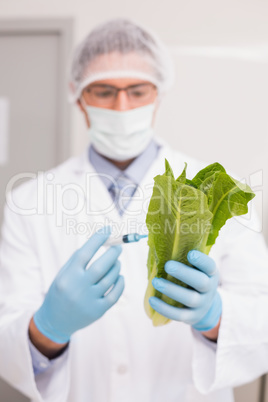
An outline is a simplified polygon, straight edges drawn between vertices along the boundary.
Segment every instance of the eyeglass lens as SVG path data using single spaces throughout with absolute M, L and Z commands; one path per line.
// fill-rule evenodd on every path
M 147 83 L 145 84 L 140 84 L 131 86 L 124 88 L 118 88 L 113 86 L 97 84 L 90 86 L 85 89 L 85 97 L 87 101 L 92 102 L 99 105 L 107 105 L 112 104 L 115 100 L 117 96 L 120 91 L 126 91 L 127 97 L 128 95 L 129 102 L 133 104 L 137 104 L 142 103 L 150 99 L 153 95 L 156 88 L 153 84 Z

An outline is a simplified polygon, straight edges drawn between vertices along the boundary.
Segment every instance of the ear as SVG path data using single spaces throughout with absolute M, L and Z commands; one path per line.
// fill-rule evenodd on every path
M 90 127 L 90 123 L 88 114 L 85 108 L 80 99 L 79 98 L 76 102 L 77 105 L 84 116 L 85 118 L 86 124 L 88 128 Z
M 158 95 L 155 101 L 155 107 L 153 115 L 153 119 L 152 124 L 154 126 L 156 118 L 157 113 L 161 102 L 162 98 L 161 99 L 159 95 Z
M 156 104 L 156 110 L 158 110 L 162 102 L 164 96 L 162 92 L 161 94 L 158 94 L 158 95 L 155 102 Z
M 83 111 L 84 113 L 85 109 L 82 104 L 80 100 L 78 99 L 76 102 L 76 103 L 82 113 Z

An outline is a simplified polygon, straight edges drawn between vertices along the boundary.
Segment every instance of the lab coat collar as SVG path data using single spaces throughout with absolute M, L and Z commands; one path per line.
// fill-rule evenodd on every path
M 73 168 L 73 172 L 76 174 L 83 174 L 87 172 L 96 172 L 96 171 L 91 163 L 90 163 L 88 155 L 88 146 L 84 152 L 74 160 Z M 167 148 L 168 147 L 168 143 L 166 141 L 159 137 L 155 136 L 154 138 L 157 144 L 161 146 L 163 152 L 163 148 Z M 149 167 L 148 172 L 150 169 Z
M 146 210 L 141 211 L 134 196 L 127 207 L 127 213 L 120 216 L 115 206 L 112 208 L 113 201 L 103 181 L 99 178 L 98 174 L 90 162 L 88 156 L 88 148 L 81 155 L 73 160 L 72 167 L 74 173 L 77 181 L 82 187 L 85 186 L 85 178 L 87 173 L 94 173 L 97 175 L 93 179 L 93 183 L 91 187 L 93 191 L 89 193 L 85 190 L 85 200 L 95 214 L 91 218 L 96 222 L 105 224 L 106 221 L 117 222 L 123 225 L 127 226 L 128 219 L 129 220 L 141 221 L 141 224 L 145 222 L 146 214 Z M 164 172 L 165 164 L 165 158 L 169 159 L 170 152 L 172 152 L 172 149 L 168 147 L 164 140 L 156 138 L 157 143 L 161 145 L 157 156 L 145 174 L 139 185 L 140 188 L 143 193 L 143 200 L 149 200 L 152 193 L 153 185 L 153 179 L 155 176 Z M 135 210 L 140 211 L 136 215 Z M 89 219 L 86 215 L 83 219 Z

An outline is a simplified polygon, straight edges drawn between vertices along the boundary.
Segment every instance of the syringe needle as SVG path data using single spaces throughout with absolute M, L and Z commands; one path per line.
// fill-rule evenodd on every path
M 116 237 L 111 237 L 105 242 L 105 246 L 120 245 L 118 244 L 129 243 L 133 243 L 137 242 L 141 239 L 149 236 L 147 235 L 141 235 L 137 233 L 129 233 L 131 234 L 126 234 L 122 236 Z

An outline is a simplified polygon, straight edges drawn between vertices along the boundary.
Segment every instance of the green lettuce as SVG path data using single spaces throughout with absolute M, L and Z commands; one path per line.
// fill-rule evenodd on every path
M 171 305 L 178 307 L 184 307 L 160 292 L 155 290 L 151 282 L 154 277 L 164 278 L 182 286 L 188 287 L 184 283 L 167 274 L 164 269 L 165 263 L 169 260 L 179 261 L 190 266 L 187 259 L 187 254 L 190 250 L 195 249 L 207 254 L 215 242 L 220 230 L 227 220 L 234 216 L 242 215 L 248 212 L 248 203 L 255 195 L 248 185 L 239 182 L 227 174 L 224 168 L 218 163 L 212 164 L 203 169 L 191 180 L 186 178 L 187 163 L 179 178 L 175 179 L 172 169 L 166 159 L 165 164 L 165 174 L 154 177 L 154 187 L 146 218 L 146 223 L 148 230 L 148 240 L 149 250 L 147 263 L 148 273 L 148 283 L 144 303 L 146 313 L 152 320 L 154 326 L 165 325 L 170 320 L 153 310 L 148 301 L 151 296 L 156 296 Z

